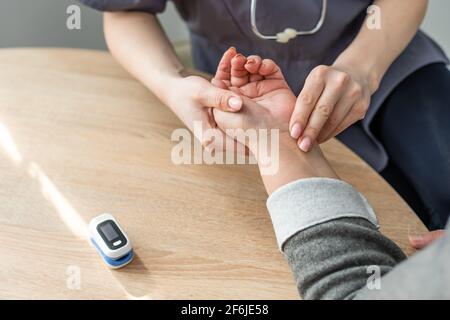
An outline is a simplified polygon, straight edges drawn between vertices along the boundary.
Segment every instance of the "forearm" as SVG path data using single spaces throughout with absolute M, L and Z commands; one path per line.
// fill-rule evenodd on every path
M 447 270 L 450 264 L 450 239 L 448 235 L 441 238 L 425 249 L 406 260 L 405 256 L 395 244 L 376 230 L 374 226 L 366 220 L 353 218 L 343 218 L 334 220 L 314 226 L 296 234 L 286 241 L 284 252 L 296 279 L 299 292 L 304 299 L 420 299 L 450 299 L 450 277 Z
M 371 276 L 382 276 L 390 272 L 395 266 L 406 258 L 400 249 L 391 241 L 380 233 L 373 224 L 363 219 L 357 218 L 343 218 L 329 221 L 298 232 L 287 241 L 284 247 L 284 252 L 295 277 L 299 293 L 303 299 L 354 299 L 362 291 L 366 293 L 373 291 L 383 297 L 385 282 L 380 286 L 383 291 L 377 290 L 380 279 Z
M 383 276 L 406 257 L 403 252 L 391 241 L 378 231 L 378 224 L 375 214 L 365 198 L 350 185 L 340 180 L 329 165 L 317 145 L 308 153 L 300 152 L 294 140 L 281 132 L 278 151 L 279 155 L 279 167 L 277 173 L 261 175 L 269 196 L 267 206 L 270 214 L 280 250 L 284 252 L 296 279 L 299 292 L 304 299 L 335 299 L 354 298 L 361 289 L 365 288 L 368 278 L 374 272 L 371 268 L 377 268 Z M 265 170 L 261 155 L 257 154 L 257 144 L 250 145 L 250 150 L 256 155 L 261 172 Z
M 335 179 L 311 178 L 295 181 L 276 190 L 268 199 L 267 205 L 273 224 L 279 247 L 285 254 L 296 279 L 299 292 L 304 299 L 350 299 L 355 297 L 366 285 L 370 276 L 379 271 L 378 275 L 385 275 L 406 257 L 397 246 L 378 231 L 378 224 L 375 214 L 365 198 L 350 185 Z
M 337 59 L 334 65 L 338 67 L 343 66 L 354 69 L 360 74 L 365 75 L 372 94 L 376 91 L 384 75 L 390 66 L 408 45 L 418 30 L 426 12 L 428 0 L 375 0 L 373 4 L 380 8 L 381 18 L 381 29 L 369 28 L 367 21 L 373 17 L 367 16 L 358 35 L 351 44 Z
M 111 52 L 123 67 L 141 82 L 164 102 L 166 103 L 169 95 L 167 83 L 175 79 L 180 78 L 183 67 L 172 46 L 155 16 L 150 14 L 138 12 L 108 12 L 104 14 L 104 30 L 106 41 Z

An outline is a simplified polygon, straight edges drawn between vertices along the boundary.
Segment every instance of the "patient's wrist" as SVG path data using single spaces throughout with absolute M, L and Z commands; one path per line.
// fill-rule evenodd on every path
M 262 153 L 272 154 L 275 152 L 279 153 L 281 149 L 298 149 L 294 140 L 290 136 L 288 130 L 281 130 L 277 128 L 270 129 L 259 129 L 255 130 L 256 134 L 256 139 L 248 139 L 248 143 L 245 143 L 251 152 L 255 157 L 258 161 Z
M 320 148 L 317 144 L 313 146 L 311 150 L 307 153 L 300 150 L 297 145 L 295 140 L 284 133 L 280 135 L 278 149 L 276 150 L 271 149 L 272 162 L 268 164 L 267 158 L 255 156 L 258 161 L 261 175 L 267 191 L 269 195 L 281 186 L 300 179 L 317 178 L 327 178 L 338 179 L 338 177 L 323 155 Z M 274 157 L 274 152 L 278 152 L 275 156 Z

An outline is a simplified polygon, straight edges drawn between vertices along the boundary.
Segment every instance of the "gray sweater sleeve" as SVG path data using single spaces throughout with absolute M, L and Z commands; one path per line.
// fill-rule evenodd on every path
M 284 250 L 290 266 L 295 276 L 300 295 L 305 299 L 353 299 L 362 288 L 377 289 L 376 282 L 372 282 L 371 276 L 379 274 L 381 276 L 389 272 L 406 257 L 403 252 L 391 241 L 385 237 L 369 222 L 360 218 L 342 218 L 323 223 L 299 232 L 288 240 L 284 246 Z
M 408 298 L 423 299 L 450 298 L 450 234 L 446 236 L 424 250 L 407 260 L 400 248 L 379 232 L 375 217 L 366 200 L 358 192 L 345 182 L 329 179 L 307 179 L 297 181 L 281 188 L 269 197 L 268 206 L 280 248 L 285 254 L 295 277 L 300 295 L 305 299 L 404 299 Z
M 392 242 L 379 232 L 376 216 L 367 201 L 352 186 L 340 180 L 315 178 L 300 180 L 282 187 L 270 196 L 267 203 L 280 249 L 284 252 L 294 273 L 300 294 L 305 299 L 337 299 L 354 298 L 360 289 L 364 288 L 374 272 L 383 275 L 392 270 L 393 267 L 405 258 L 403 252 Z

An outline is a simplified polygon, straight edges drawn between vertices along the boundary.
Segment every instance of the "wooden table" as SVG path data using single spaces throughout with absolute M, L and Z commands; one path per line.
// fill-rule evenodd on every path
M 105 52 L 55 49 L 1 49 L 0 57 L 0 298 L 62 298 L 235 299 L 298 299 L 297 291 L 287 264 L 277 248 L 270 220 L 265 207 L 266 194 L 255 166 L 195 165 L 173 165 L 170 158 L 173 143 L 170 138 L 173 129 L 183 127 L 179 120 L 137 81 L 133 79 Z M 323 146 L 325 153 L 340 176 L 357 187 L 370 201 L 378 214 L 383 232 L 410 254 L 407 235 L 426 230 L 404 202 L 373 170 L 339 142 L 332 141 Z M 108 270 L 86 239 L 85 224 L 93 217 L 102 212 L 111 212 L 129 232 L 137 255 L 133 263 L 121 270 Z

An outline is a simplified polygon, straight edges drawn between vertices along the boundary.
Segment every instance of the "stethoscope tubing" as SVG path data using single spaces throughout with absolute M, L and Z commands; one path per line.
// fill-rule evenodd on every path
M 252 30 L 255 34 L 257 36 L 262 39 L 267 40 L 277 40 L 280 38 L 276 35 L 263 35 L 259 30 L 257 26 L 256 19 L 257 0 L 251 0 L 251 18 L 250 16 Z M 326 17 L 328 0 L 322 0 L 322 5 L 321 16 L 317 23 L 315 27 L 310 30 L 302 31 L 296 31 L 296 35 L 299 36 L 312 35 L 318 32 L 323 26 Z

